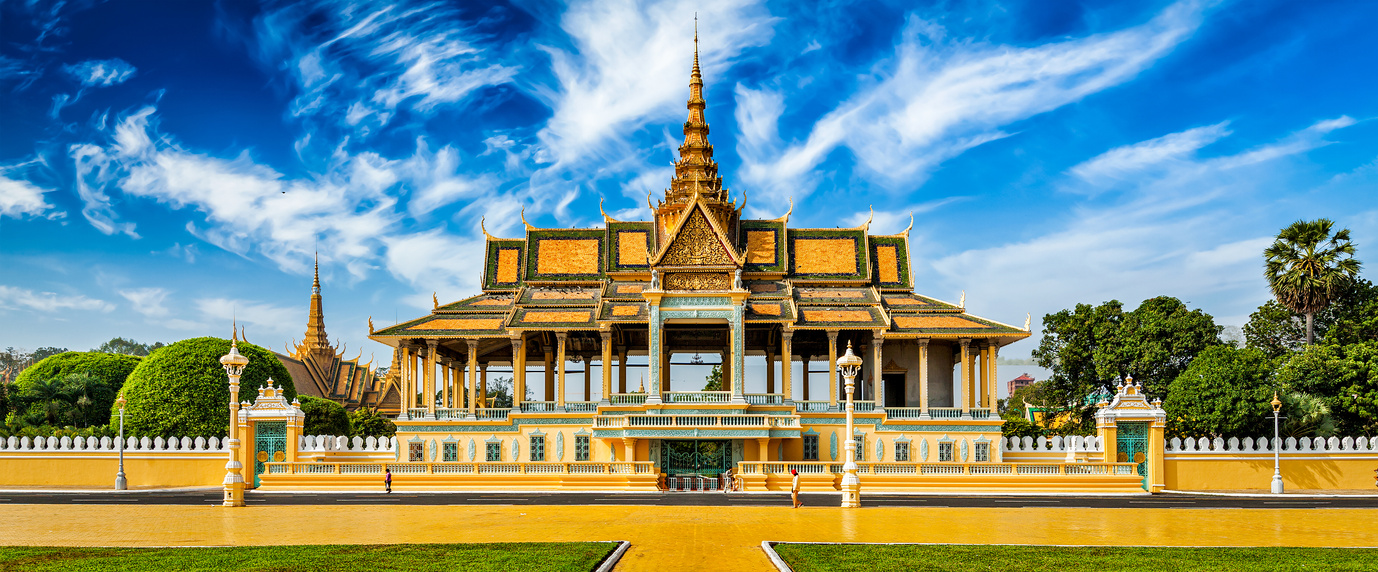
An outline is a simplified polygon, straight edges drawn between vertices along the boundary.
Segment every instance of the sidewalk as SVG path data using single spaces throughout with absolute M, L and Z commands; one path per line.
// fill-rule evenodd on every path
M 313 544 L 357 544 L 623 540 L 633 543 L 617 570 L 771 570 L 760 541 L 949 543 L 1071 545 L 1286 546 L 1378 547 L 1378 509 L 1220 509 L 1206 510 L 1047 508 L 872 508 L 845 511 L 834 507 L 807 507 L 796 510 L 785 507 L 592 506 L 270 506 L 227 509 L 220 507 L 153 505 L 0 505 L 0 544 L 34 545 L 175 546 Z

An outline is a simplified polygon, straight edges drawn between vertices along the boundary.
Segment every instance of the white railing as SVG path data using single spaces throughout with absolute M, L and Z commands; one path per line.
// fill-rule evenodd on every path
M 648 414 L 646 415 L 620 415 L 594 416 L 595 427 L 611 429 L 628 428 L 720 427 L 792 428 L 800 427 L 798 418 L 793 416 L 773 415 L 700 415 Z
M 511 408 L 479 408 L 474 412 L 478 420 L 507 420 L 511 412 Z
M 1055 464 L 992 463 L 889 463 L 859 462 L 857 474 L 960 475 L 976 476 L 991 475 L 1056 475 L 1077 476 L 1100 475 L 1133 475 L 1137 466 L 1133 463 L 1077 463 Z M 738 472 L 742 474 L 764 474 L 789 475 L 792 469 L 802 474 L 825 474 L 842 475 L 844 464 L 831 462 L 740 462 Z
M 598 402 L 594 401 L 567 401 L 565 404 L 565 410 L 568 412 L 596 412 L 598 407 Z
M 0 451 L 74 451 L 115 452 L 119 450 L 119 439 L 110 437 L 23 437 L 11 436 L 5 439 L 0 439 Z M 225 452 L 222 440 L 217 437 L 179 437 L 131 437 L 126 437 L 124 449 L 127 452 L 160 452 L 167 451 L 190 452 Z
M 861 413 L 872 412 L 876 410 L 876 405 L 874 401 L 854 401 L 853 402 L 854 409 L 852 410 L 857 413 Z
M 825 412 L 829 410 L 830 406 L 830 401 L 795 401 L 796 410 L 802 412 Z
M 699 392 L 666 392 L 662 394 L 662 400 L 666 403 L 731 403 L 732 391 L 701 391 Z
M 764 394 L 748 393 L 744 396 L 748 404 L 757 405 L 782 405 L 784 396 L 781 394 Z
M 466 418 L 468 414 L 468 408 L 437 408 L 435 411 L 435 418 L 439 420 L 453 420 Z
M 916 407 L 887 407 L 883 409 L 889 419 L 918 419 L 922 416 L 923 412 L 922 408 Z
M 647 394 L 643 393 L 619 393 L 610 395 L 610 403 L 614 405 L 642 405 L 646 403 Z
M 1096 452 L 1103 452 L 1101 439 L 1096 436 L 1056 436 L 1052 437 L 1040 437 L 1036 439 L 1029 437 L 1011 437 L 999 440 L 1002 452 L 1015 453 L 1025 452 L 1042 453 L 1066 453 L 1070 447 L 1073 451 Z
M 1237 437 L 1208 439 L 1203 437 L 1198 439 L 1186 439 L 1174 438 L 1167 442 L 1166 451 L 1170 453 L 1187 453 L 1206 454 L 1227 453 L 1274 452 L 1272 438 L 1262 437 L 1254 438 L 1246 437 L 1241 440 Z M 1378 452 L 1378 437 L 1369 438 L 1361 437 L 1298 438 L 1289 437 L 1282 441 L 1281 453 L 1319 452 L 1333 453 L 1340 452 Z
M 655 475 L 653 462 L 636 462 L 474 462 L 452 463 L 331 463 L 297 462 L 265 463 L 268 474 L 281 475 L 309 475 L 332 474 L 381 475 L 386 468 L 395 474 L 481 475 L 486 474 L 521 475 L 528 474 L 541 475 L 634 474 Z
M 991 417 L 992 411 L 986 408 L 974 408 L 970 410 L 970 414 L 971 418 L 976 419 L 987 419 Z
M 961 408 L 949 407 L 929 407 L 928 412 L 931 419 L 959 419 L 962 414 Z
M 554 401 L 525 401 L 521 403 L 521 412 L 555 412 L 557 403 Z
M 351 438 L 344 436 L 318 436 L 302 436 L 299 440 L 298 451 L 303 452 L 328 451 L 388 452 L 395 451 L 396 441 L 394 437 L 368 437 L 356 436 Z
M 411 408 L 407 409 L 407 416 L 413 419 L 422 418 L 426 417 L 427 412 L 428 412 L 427 408 L 422 407 L 418 408 Z

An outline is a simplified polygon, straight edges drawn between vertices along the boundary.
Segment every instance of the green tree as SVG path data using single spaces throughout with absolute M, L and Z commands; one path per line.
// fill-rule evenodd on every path
M 1266 416 L 1271 410 L 1273 363 L 1263 351 L 1251 348 L 1241 349 L 1226 345 L 1216 345 L 1206 349 L 1193 360 L 1188 368 L 1171 383 L 1163 407 L 1167 414 L 1169 435 L 1182 437 L 1251 436 L 1263 432 Z
M 1114 300 L 1095 306 L 1083 304 L 1045 316 L 1043 338 L 1032 354 L 1039 364 L 1053 372 L 1040 391 L 1049 418 L 1064 419 L 1082 433 L 1088 433 L 1094 429 L 1094 409 L 1088 401 L 1096 393 L 1113 393 L 1115 384 L 1130 376 L 1142 384 L 1149 395 L 1163 398 L 1167 393 L 1169 384 L 1186 369 L 1196 355 L 1207 348 L 1222 344 L 1219 338 L 1221 330 L 1210 315 L 1198 310 L 1190 310 L 1179 299 L 1163 296 L 1146 300 L 1132 311 L 1125 312 L 1121 303 Z
M 361 407 L 349 413 L 349 436 L 373 437 L 391 437 L 396 435 L 396 425 L 376 410 L 366 407 Z
M 127 379 L 124 389 L 128 404 L 126 408 L 126 431 L 136 435 L 225 437 L 229 424 L 228 402 L 229 398 L 228 379 L 219 358 L 228 352 L 232 341 L 219 338 L 203 337 L 179 341 L 157 351 L 143 359 Z M 283 394 L 289 401 L 297 395 L 289 373 L 273 353 L 254 344 L 239 342 L 238 349 L 249 361 L 240 380 L 240 399 L 251 401 L 270 378 L 283 389 Z
M 1274 300 L 1269 300 L 1250 315 L 1250 319 L 1243 328 L 1247 347 L 1258 349 L 1273 358 L 1279 358 L 1300 350 L 1305 347 L 1305 317 L 1298 315 Z
M 66 417 L 73 402 L 73 397 L 63 385 L 62 380 L 53 378 L 47 378 L 34 381 L 23 386 L 19 395 L 19 400 L 28 411 L 42 420 L 43 424 L 57 426 Z
M 94 400 L 90 408 L 88 423 L 92 425 L 105 425 L 109 420 L 109 413 L 115 398 L 129 376 L 140 362 L 141 357 L 93 352 L 63 352 L 43 359 L 24 370 L 14 381 L 15 394 L 22 393 L 29 386 L 41 380 L 62 380 L 73 374 L 85 375 L 100 381 L 110 391 L 87 395 Z
M 722 366 L 720 365 L 714 365 L 705 379 L 706 383 L 701 391 L 723 391 L 723 377 Z
M 1366 279 L 1359 278 L 1346 282 L 1335 299 L 1326 308 L 1315 314 L 1313 321 L 1313 332 L 1316 339 L 1329 343 L 1347 344 L 1365 340 L 1378 339 L 1378 287 Z M 1243 329 L 1248 346 L 1258 348 L 1276 358 L 1300 351 L 1306 346 L 1305 315 L 1294 312 L 1274 300 L 1270 300 L 1255 311 Z
M 104 343 L 98 348 L 92 351 L 106 353 L 123 354 L 137 356 L 146 356 L 152 351 L 165 346 L 162 342 L 156 342 L 152 344 L 145 344 L 137 342 L 131 339 L 127 339 L 120 337 L 116 337 Z
M 116 393 L 105 380 L 86 373 L 74 373 L 66 376 L 61 381 L 64 392 L 69 395 L 74 409 L 72 419 L 77 427 L 88 427 L 92 425 L 106 425 L 109 408 L 103 404 L 115 402 Z
M 69 352 L 69 350 L 65 348 L 51 347 L 41 347 L 30 354 L 30 360 L 36 363 L 49 357 Z
M 1310 346 L 1304 351 L 1291 357 L 1278 371 L 1278 382 L 1288 390 L 1312 395 L 1324 399 L 1334 421 L 1335 431 L 1340 434 L 1351 435 L 1378 433 L 1378 341 L 1367 341 L 1348 345 L 1320 344 Z
M 1362 263 L 1354 257 L 1355 250 L 1350 240 L 1350 230 L 1342 229 L 1333 233 L 1334 221 L 1322 218 L 1314 221 L 1298 221 L 1280 231 L 1274 243 L 1265 250 L 1265 275 L 1272 293 L 1282 305 L 1306 317 L 1306 344 L 1310 345 L 1314 339 L 1314 315 L 1330 304 L 1347 282 L 1357 277 Z
M 300 406 L 305 415 L 302 431 L 304 435 L 313 435 L 340 436 L 349 435 L 350 429 L 350 422 L 349 415 L 341 405 L 334 401 L 307 395 L 298 395 Z

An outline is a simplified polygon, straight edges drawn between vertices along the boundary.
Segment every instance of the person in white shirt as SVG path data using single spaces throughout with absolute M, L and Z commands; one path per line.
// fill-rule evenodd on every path
M 791 470 L 792 476 L 793 474 L 791 489 L 791 495 L 793 504 L 793 508 L 799 508 L 802 504 L 799 499 L 800 482 L 799 473 L 795 470 Z

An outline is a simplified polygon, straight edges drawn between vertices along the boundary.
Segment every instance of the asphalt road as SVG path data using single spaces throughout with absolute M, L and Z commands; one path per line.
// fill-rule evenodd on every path
M 494 493 L 472 492 L 438 493 L 264 493 L 248 492 L 245 502 L 251 506 L 286 505 L 654 505 L 681 506 L 789 506 L 787 494 L 659 493 Z M 1088 496 L 950 496 L 890 495 L 877 493 L 863 495 L 863 506 L 868 507 L 892 506 L 977 508 L 1006 507 L 1149 508 L 1244 509 L 1310 508 L 1378 508 L 1378 497 L 1236 497 L 1176 494 L 1108 497 Z M 219 490 L 192 490 L 188 491 L 162 491 L 0 492 L 0 504 L 136 504 L 159 505 L 215 505 L 221 502 Z M 840 494 L 806 493 L 800 496 L 805 505 L 837 506 Z

